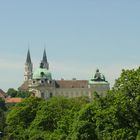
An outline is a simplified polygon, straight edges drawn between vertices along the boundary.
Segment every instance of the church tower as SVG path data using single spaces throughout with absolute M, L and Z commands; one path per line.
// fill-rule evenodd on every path
M 31 61 L 30 53 L 29 49 L 28 49 L 26 61 L 25 66 L 25 72 L 24 73 L 25 81 L 29 81 L 28 80 L 32 79 L 32 73 L 33 65 Z
M 43 68 L 46 68 L 48 71 L 49 67 L 49 64 L 47 60 L 46 52 L 45 48 L 44 50 L 43 57 L 41 63 L 43 64 Z

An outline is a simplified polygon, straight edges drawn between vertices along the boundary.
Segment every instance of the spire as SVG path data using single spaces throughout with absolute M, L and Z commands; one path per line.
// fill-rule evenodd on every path
M 41 63 L 43 64 L 43 68 L 49 69 L 49 65 L 47 59 L 46 53 L 46 49 L 44 49 L 43 56 Z
M 43 57 L 42 61 L 46 63 L 47 63 L 47 58 L 46 53 L 46 49 L 44 49 Z
M 29 47 L 28 49 L 27 56 L 25 65 L 25 69 L 24 73 L 25 81 L 27 81 L 31 79 L 32 79 L 32 73 L 33 65 L 31 61 L 30 52 Z
M 26 63 L 31 64 L 32 63 L 31 60 L 30 54 L 30 50 L 28 49 L 26 61 Z

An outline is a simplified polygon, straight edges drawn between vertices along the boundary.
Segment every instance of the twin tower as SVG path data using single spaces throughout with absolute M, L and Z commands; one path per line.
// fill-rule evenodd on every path
M 28 48 L 27 56 L 25 64 L 25 72 L 24 73 L 25 81 L 31 80 L 33 75 L 33 64 L 31 60 L 30 51 Z M 44 48 L 43 57 L 41 61 L 42 65 L 43 63 L 43 68 L 47 69 L 48 71 L 49 67 L 49 64 L 47 60 L 46 51 Z

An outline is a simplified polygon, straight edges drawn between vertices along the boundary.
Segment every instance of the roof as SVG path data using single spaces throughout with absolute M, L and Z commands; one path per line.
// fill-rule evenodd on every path
M 6 93 L 1 89 L 0 90 L 0 97 L 5 98 L 6 97 Z
M 90 81 L 89 79 L 89 84 L 92 85 L 108 85 L 110 84 L 106 81 L 95 81 L 91 79 Z
M 22 98 L 6 98 L 5 101 L 7 103 L 18 103 L 22 101 Z
M 22 91 L 27 91 L 29 87 L 28 88 L 29 84 L 29 81 L 24 81 L 24 82 L 18 89 Z
M 56 82 L 56 88 L 88 88 L 88 81 L 86 80 L 58 80 L 54 81 Z

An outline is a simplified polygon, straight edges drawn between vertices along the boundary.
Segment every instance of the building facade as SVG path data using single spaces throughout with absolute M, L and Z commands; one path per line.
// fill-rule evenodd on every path
M 54 96 L 63 96 L 69 98 L 84 96 L 88 96 L 90 98 L 94 98 L 94 92 L 96 92 L 100 95 L 105 97 L 106 93 L 109 89 L 109 84 L 105 79 L 104 75 L 101 74 L 97 68 L 95 75 L 90 79 L 88 80 L 75 80 L 77 79 L 67 80 L 62 79 L 60 80 L 54 80 L 50 71 L 49 70 L 49 65 L 46 54 L 46 50 L 44 50 L 43 57 L 40 64 L 39 68 L 37 68 L 33 73 L 33 66 L 30 55 L 30 51 L 28 49 L 27 55 L 27 59 L 26 59 L 24 76 L 25 78 L 24 82 L 19 89 L 20 90 L 27 90 L 31 92 L 33 96 L 39 97 L 41 98 L 48 99 Z

